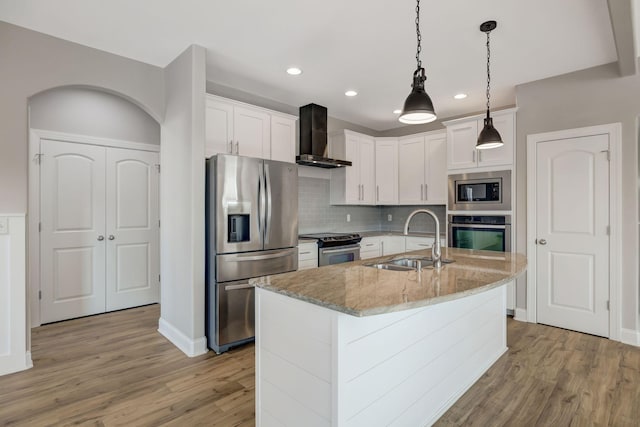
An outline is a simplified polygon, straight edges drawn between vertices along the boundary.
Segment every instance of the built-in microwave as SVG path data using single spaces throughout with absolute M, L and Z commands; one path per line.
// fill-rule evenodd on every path
M 511 210 L 511 170 L 503 170 L 501 171 L 483 172 L 449 175 L 448 182 L 448 209 L 452 211 L 461 210 L 486 211 L 499 210 Z

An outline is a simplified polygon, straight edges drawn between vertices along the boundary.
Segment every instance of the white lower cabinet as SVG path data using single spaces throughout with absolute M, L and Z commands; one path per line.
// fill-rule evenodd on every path
M 406 251 L 411 251 L 429 249 L 433 247 L 436 240 L 432 237 L 407 236 L 406 237 Z M 441 246 L 444 248 L 446 244 L 445 239 L 441 239 Z
M 381 237 L 366 237 L 361 240 L 360 245 L 360 255 L 361 259 L 366 259 L 375 258 L 381 256 Z
M 302 243 L 298 244 L 298 270 L 302 270 L 307 269 L 314 268 L 318 267 L 318 247 L 316 242 Z
M 381 236 L 381 252 L 383 256 L 397 254 L 405 252 L 405 236 Z

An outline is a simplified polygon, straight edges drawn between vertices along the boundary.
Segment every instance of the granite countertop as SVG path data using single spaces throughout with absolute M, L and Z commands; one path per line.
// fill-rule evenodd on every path
M 405 257 L 431 256 L 431 249 L 423 250 L 340 264 L 253 279 L 249 282 L 261 288 L 351 315 L 360 317 L 400 311 L 449 301 L 488 290 L 507 283 L 526 269 L 527 261 L 523 254 L 450 248 L 442 248 L 442 256 L 456 261 L 449 264 L 443 264 L 443 268 L 437 271 L 432 268 L 424 268 L 420 271 L 391 271 L 368 267 L 362 265 Z

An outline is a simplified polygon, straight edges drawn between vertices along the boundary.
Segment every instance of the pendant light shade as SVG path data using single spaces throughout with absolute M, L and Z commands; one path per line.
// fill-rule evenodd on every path
M 480 24 L 480 30 L 488 35 L 486 44 L 487 48 L 487 87 L 486 91 L 487 103 L 487 114 L 484 120 L 484 126 L 478 137 L 476 149 L 487 149 L 498 148 L 504 144 L 500 135 L 493 125 L 493 121 L 490 115 L 490 41 L 489 34 L 497 25 L 496 21 L 488 21 Z
M 432 122 L 436 119 L 436 113 L 431 99 L 424 89 L 424 83 L 426 79 L 425 71 L 421 64 L 420 56 L 421 48 L 421 37 L 419 24 L 420 0 L 417 0 L 416 13 L 416 20 L 417 50 L 416 55 L 417 67 L 413 75 L 412 91 L 405 101 L 403 110 L 399 117 L 399 121 L 406 124 L 420 124 Z
M 405 102 L 403 110 L 399 118 L 400 122 L 408 124 L 419 124 L 433 122 L 436 118 L 436 114 L 434 110 L 433 104 L 429 96 L 424 89 L 424 81 L 426 80 L 423 67 L 414 72 L 412 90 Z

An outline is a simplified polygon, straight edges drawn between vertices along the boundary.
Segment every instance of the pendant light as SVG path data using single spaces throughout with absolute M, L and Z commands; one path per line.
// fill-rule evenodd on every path
M 412 91 L 406 99 L 402 113 L 399 117 L 399 121 L 406 124 L 420 124 L 432 122 L 436 119 L 436 114 L 431 99 L 424 89 L 424 83 L 426 79 L 425 71 L 421 64 L 420 56 L 421 48 L 421 36 L 419 23 L 420 9 L 420 0 L 417 0 L 416 15 L 417 53 L 416 51 L 417 68 L 414 72 L 413 77 Z
M 500 135 L 496 129 L 494 128 L 492 119 L 490 116 L 490 32 L 495 29 L 497 25 L 496 21 L 486 21 L 480 25 L 480 31 L 484 32 L 487 36 L 487 40 L 486 44 L 487 48 L 487 87 L 486 92 L 487 104 L 487 114 L 484 120 L 484 126 L 478 138 L 477 142 L 476 149 L 485 149 L 498 148 L 504 144 Z

